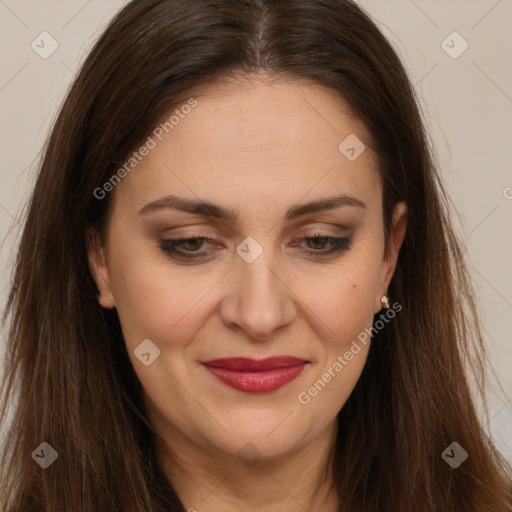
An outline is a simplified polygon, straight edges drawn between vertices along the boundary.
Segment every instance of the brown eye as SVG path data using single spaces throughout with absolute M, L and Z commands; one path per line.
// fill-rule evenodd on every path
M 348 250 L 351 244 L 351 239 L 347 237 L 336 237 L 321 233 L 314 233 L 309 236 L 301 238 L 306 241 L 308 248 L 306 251 L 315 257 L 321 257 L 341 253 Z M 330 244 L 331 248 L 327 249 L 324 248 Z
M 324 237 L 317 236 L 313 237 L 310 237 L 306 238 L 310 247 L 316 250 L 320 250 L 323 249 L 327 242 L 327 237 Z M 313 246 L 318 246 L 316 247 Z
M 184 239 L 160 239 L 160 245 L 161 249 L 174 257 L 187 259 L 188 258 L 198 258 L 206 255 L 210 251 L 203 251 L 199 250 L 204 246 L 203 244 L 207 243 L 213 244 L 214 240 L 206 237 L 199 236 L 195 236 Z M 177 249 L 179 247 L 183 248 L 184 250 Z
M 204 239 L 198 237 L 196 238 L 190 238 L 183 241 L 183 245 L 182 246 L 187 250 L 195 251 L 201 248 L 204 241 Z
M 182 239 L 160 239 L 160 245 L 161 249 L 172 257 L 178 259 L 188 260 L 204 257 L 209 255 L 211 251 L 203 250 L 206 245 L 216 245 L 214 240 L 200 235 Z M 310 236 L 300 238 L 294 242 L 306 241 L 307 247 L 304 251 L 314 257 L 320 258 L 341 253 L 348 250 L 351 244 L 351 240 L 347 237 L 336 237 L 321 233 L 315 233 Z

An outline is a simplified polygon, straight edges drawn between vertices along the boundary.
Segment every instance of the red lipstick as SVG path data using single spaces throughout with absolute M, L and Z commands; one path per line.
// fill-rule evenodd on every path
M 211 360 L 202 362 L 203 365 L 218 379 L 225 384 L 240 391 L 251 393 L 261 393 L 270 392 L 278 389 L 296 378 L 302 372 L 308 361 L 300 358 L 284 356 L 280 356 L 257 360 L 246 358 L 227 358 Z

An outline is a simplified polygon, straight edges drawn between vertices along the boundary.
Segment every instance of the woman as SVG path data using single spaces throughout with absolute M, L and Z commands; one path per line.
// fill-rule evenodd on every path
M 29 511 L 311 510 L 334 511 L 511 511 L 511 471 L 482 430 L 470 395 L 471 368 L 483 392 L 484 349 L 468 276 L 447 212 L 447 199 L 435 169 L 411 85 L 394 51 L 365 13 L 349 0 L 282 1 L 136 0 L 123 7 L 96 44 L 72 86 L 50 136 L 27 214 L 5 320 L 11 319 L 2 407 L 18 397 L 2 460 L 2 510 Z

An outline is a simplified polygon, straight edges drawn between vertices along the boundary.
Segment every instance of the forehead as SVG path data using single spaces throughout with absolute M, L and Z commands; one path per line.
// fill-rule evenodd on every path
M 380 182 L 376 169 L 376 160 L 368 145 L 368 137 L 363 125 L 354 117 L 347 103 L 333 91 L 311 81 L 269 78 L 265 75 L 251 78 L 220 81 L 190 95 L 198 103 L 192 108 L 182 108 L 186 101 L 177 105 L 162 118 L 161 126 L 167 123 L 167 130 L 162 130 L 161 140 L 153 135 L 154 146 L 121 183 L 116 192 L 139 208 L 160 196 L 176 193 L 193 198 L 200 198 L 238 209 L 241 198 L 266 202 L 267 206 L 284 203 L 292 204 L 307 194 L 309 199 L 330 195 L 334 191 L 365 197 L 367 202 L 371 202 L 371 196 L 380 193 Z M 359 141 L 367 147 L 357 159 L 352 161 L 340 150 L 340 145 L 347 139 L 351 141 Z M 174 113 L 173 124 L 168 122 Z

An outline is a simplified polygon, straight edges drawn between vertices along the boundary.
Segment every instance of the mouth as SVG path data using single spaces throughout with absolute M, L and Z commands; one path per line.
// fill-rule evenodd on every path
M 246 358 L 227 358 L 211 360 L 202 362 L 205 367 L 213 376 L 226 385 L 237 390 L 248 393 L 265 393 L 275 391 L 297 378 L 309 362 L 300 358 L 285 356 L 280 356 L 257 360 Z

